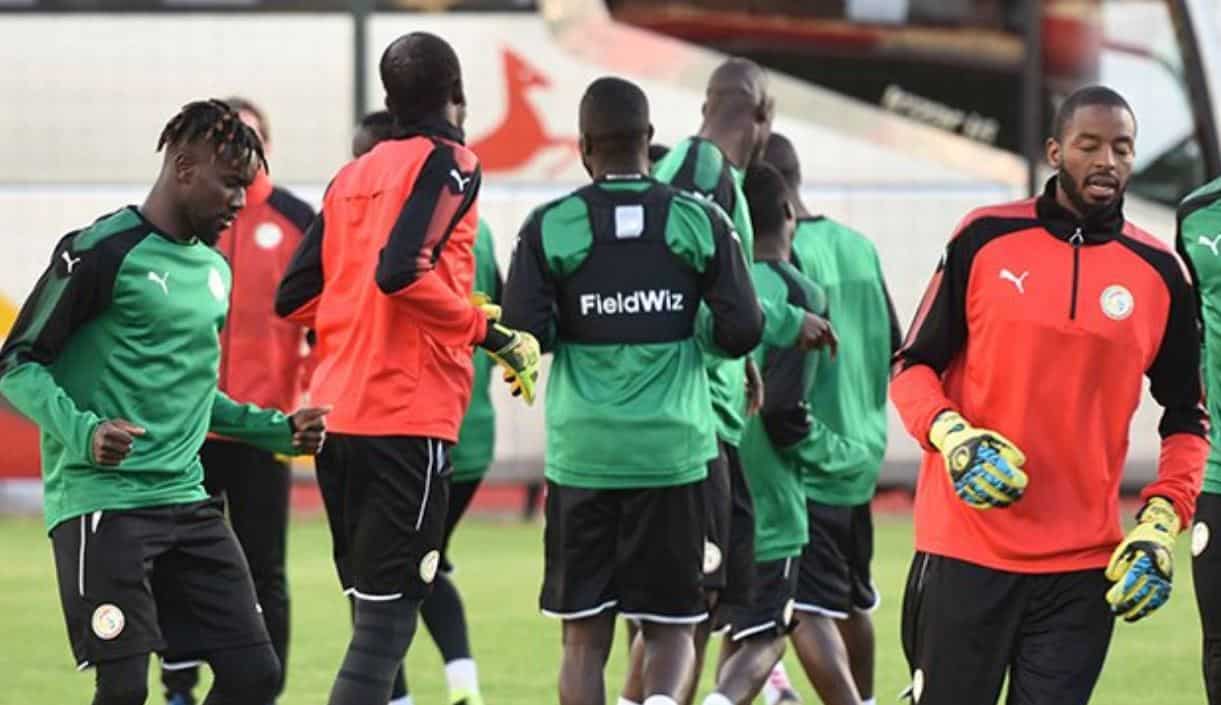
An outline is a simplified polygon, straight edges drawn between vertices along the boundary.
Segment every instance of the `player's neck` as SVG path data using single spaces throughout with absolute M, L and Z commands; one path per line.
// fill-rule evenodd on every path
M 590 173 L 595 181 L 601 181 L 613 176 L 644 175 L 649 173 L 647 158 L 642 159 L 637 156 L 618 158 L 608 158 L 596 161 L 590 160 Z
M 760 237 L 757 233 L 754 250 L 754 260 L 764 262 L 780 262 L 788 260 L 790 256 L 790 250 L 779 242 L 772 242 L 772 238 Z M 778 234 L 773 238 L 777 240 L 782 239 Z
M 730 118 L 708 118 L 697 135 L 715 144 L 732 164 L 739 169 L 744 169 L 749 162 L 754 147 L 751 128 L 746 119 L 730 117 Z
M 180 242 L 190 242 L 194 237 L 191 227 L 181 209 L 173 205 L 172 200 L 165 191 L 159 181 L 150 191 L 144 202 L 139 209 L 140 214 L 160 232 Z

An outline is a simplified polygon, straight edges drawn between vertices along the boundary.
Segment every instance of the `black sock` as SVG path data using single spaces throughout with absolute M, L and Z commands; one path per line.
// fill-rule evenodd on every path
M 446 575 L 438 573 L 431 594 L 425 599 L 420 608 L 421 615 L 440 652 L 445 663 L 460 659 L 471 657 L 467 626 L 463 607 L 460 596 L 453 582 Z

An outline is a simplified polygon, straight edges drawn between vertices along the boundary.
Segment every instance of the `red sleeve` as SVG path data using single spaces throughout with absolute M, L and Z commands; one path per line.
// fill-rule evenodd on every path
M 382 292 L 393 299 L 444 345 L 469 345 L 481 342 L 486 334 L 486 321 L 482 312 L 471 304 L 466 296 L 451 289 L 436 274 L 435 265 L 456 226 L 474 205 L 480 184 L 480 170 L 474 154 L 460 146 L 439 142 L 428 156 L 380 254 L 375 281 Z
M 1189 433 L 1179 433 L 1167 437 L 1162 440 L 1157 479 L 1145 487 L 1140 494 L 1143 502 L 1154 496 L 1164 497 L 1172 503 L 1183 527 L 1188 527 L 1194 515 L 1197 497 L 1200 493 L 1206 460 L 1209 452 L 1209 443 L 1204 437 Z

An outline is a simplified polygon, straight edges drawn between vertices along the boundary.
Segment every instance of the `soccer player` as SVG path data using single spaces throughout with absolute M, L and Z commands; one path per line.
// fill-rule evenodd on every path
M 1116 615 L 1135 622 L 1167 602 L 1171 587 L 1174 541 L 1181 525 L 1191 519 L 1208 448 L 1199 374 L 1200 342 L 1194 312 L 1194 294 L 1180 260 L 1158 240 L 1123 218 L 1123 194 L 1133 166 L 1136 118 L 1120 94 L 1095 85 L 1071 94 L 1058 110 L 1045 155 L 1056 172 L 1039 198 L 974 210 L 951 239 L 896 362 L 890 393 L 908 430 L 925 449 L 915 504 L 915 551 L 904 600 L 902 639 L 912 674 L 911 695 L 922 705 L 996 702 L 1007 674 L 1009 703 L 1068 705 L 1087 702 L 1105 659 Z M 1157 479 L 1143 489 L 1137 526 L 1125 538 L 1118 515 L 1118 496 L 1130 424 L 1147 373 L 1153 398 L 1165 409 L 1159 429 L 1163 441 Z
M 800 616 L 791 638 L 803 667 L 824 703 L 873 703 L 874 635 L 870 613 L 881 600 L 871 579 L 872 527 L 870 508 L 886 447 L 887 420 L 886 409 L 890 358 L 903 341 L 874 245 L 860 234 L 830 218 L 811 214 L 800 198 L 801 168 L 795 149 L 785 137 L 772 132 L 763 158 L 784 174 L 798 217 L 793 244 L 793 264 L 820 284 L 835 307 L 836 332 L 841 344 L 836 358 L 822 353 L 816 378 L 806 397 L 812 419 L 803 475 L 810 537 L 801 560 L 796 608 Z M 773 692 L 771 702 L 779 701 L 780 692 Z M 776 676 L 782 691 L 784 675 Z
M 1196 284 L 1198 309 L 1204 332 L 1204 363 L 1202 367 L 1205 389 L 1212 390 L 1208 403 L 1211 418 L 1221 417 L 1221 403 L 1217 402 L 1221 386 L 1221 372 L 1216 361 L 1221 355 L 1221 264 L 1217 245 L 1221 240 L 1221 181 L 1216 180 L 1188 195 L 1179 207 L 1177 247 L 1189 266 Z M 1202 491 L 1197 501 L 1191 545 L 1195 592 L 1203 630 L 1203 653 L 1204 677 L 1210 705 L 1221 705 L 1221 604 L 1217 601 L 1221 592 L 1221 553 L 1211 544 L 1211 532 L 1221 525 L 1221 426 L 1213 425 L 1210 430 L 1211 448 L 1207 461 Z
M 480 344 L 515 374 L 515 388 L 531 402 L 538 361 L 537 342 L 530 336 L 490 323 L 485 310 L 469 301 L 474 279 L 475 201 L 481 176 L 475 155 L 461 143 L 466 106 L 459 60 L 450 45 L 435 35 L 419 32 L 398 37 L 383 53 L 379 67 L 388 109 L 395 117 L 396 136 L 340 169 L 328 188 L 319 217 L 313 222 L 277 294 L 276 312 L 317 331 L 318 366 L 311 383 L 311 399 L 334 405 L 332 437 L 318 460 L 318 478 L 332 531 L 334 557 L 343 589 L 356 598 L 354 634 L 330 695 L 330 705 L 386 705 L 394 676 L 414 634 L 420 602 L 429 594 L 441 560 L 452 470 L 450 452 L 471 395 L 472 376 L 471 347 Z
M 753 230 L 741 184 L 745 168 L 761 154 L 769 133 L 774 110 L 763 69 L 746 59 L 730 59 L 717 68 L 709 79 L 703 111 L 703 123 L 697 136 L 681 141 L 653 166 L 654 177 L 718 205 L 732 220 L 748 262 L 753 255 Z M 743 606 L 751 604 L 750 583 L 754 572 L 753 543 L 753 512 L 738 453 L 745 415 L 761 404 L 762 381 L 752 360 L 709 358 L 710 389 L 721 458 L 711 468 L 712 479 L 705 485 L 708 493 L 708 530 L 705 562 L 707 602 L 713 618 L 698 626 L 695 636 L 696 660 L 694 679 L 681 701 L 690 703 L 702 668 L 704 653 L 718 604 L 729 603 Z M 830 344 L 833 336 L 826 321 L 789 304 L 770 312 L 763 301 L 766 324 L 764 338 L 769 344 L 785 347 L 796 343 L 804 349 Z M 641 647 L 633 646 L 633 663 L 620 700 L 625 703 L 639 702 Z
M 799 559 L 807 539 L 806 507 L 801 478 L 812 424 L 806 398 L 810 393 L 820 355 L 794 347 L 774 347 L 764 344 L 753 352 L 765 380 L 764 403 L 759 415 L 748 419 L 740 449 L 755 509 L 754 586 L 752 603 L 746 606 L 726 605 L 721 610 L 721 622 L 728 630 L 720 654 L 716 690 L 705 698 L 704 705 L 732 705 L 752 702 L 784 651 L 786 636 L 792 625 Z M 743 185 L 755 231 L 752 277 L 761 301 L 791 302 L 817 315 L 826 317 L 826 297 L 821 288 L 789 263 L 796 216 L 784 177 L 771 165 L 759 161 L 747 170 Z
M 233 280 L 226 326 L 221 330 L 220 389 L 236 401 L 271 408 L 292 408 L 300 396 L 306 366 L 301 351 L 305 332 L 300 326 L 277 319 L 274 314 L 275 287 L 314 215 L 312 208 L 283 188 L 273 185 L 265 169 L 259 169 L 247 191 L 246 204 L 230 227 L 221 233 L 215 247 L 229 261 Z M 209 438 L 199 452 L 204 469 L 204 486 L 210 495 L 224 499 L 230 524 L 242 547 L 253 578 L 264 620 L 281 666 L 280 694 L 286 673 L 289 630 L 289 598 L 285 566 L 291 479 L 290 465 L 275 454 L 244 442 L 223 438 Z M 193 689 L 198 681 L 198 666 L 162 663 L 162 679 L 169 705 L 194 705 Z M 231 98 L 224 100 L 259 137 L 265 153 L 270 154 L 270 125 L 262 110 L 246 99 Z
M 539 604 L 545 614 L 563 619 L 563 658 L 558 685 L 561 705 L 604 703 L 603 669 L 611 647 L 615 612 L 640 622 L 644 654 L 642 680 L 646 705 L 673 705 L 688 682 L 693 664 L 692 626 L 708 618 L 701 585 L 704 537 L 704 478 L 717 450 L 703 355 L 697 336 L 729 357 L 753 350 L 762 333 L 762 318 L 746 265 L 730 223 L 717 208 L 647 177 L 651 132 L 647 99 L 635 84 L 616 78 L 600 78 L 588 87 L 579 106 L 581 160 L 595 182 L 534 211 L 521 230 L 505 287 L 504 323 L 532 332 L 555 357 L 547 389 L 545 575 Z M 697 317 L 700 300 L 707 304 L 708 315 Z
M 209 430 L 274 453 L 314 453 L 323 441 L 325 408 L 302 409 L 291 416 L 234 401 L 216 387 L 222 329 L 229 309 L 230 269 L 214 246 L 219 233 L 233 224 L 257 170 L 266 167 L 258 135 L 224 102 L 191 102 L 165 126 L 156 149 L 166 151 L 160 175 L 142 206 L 124 207 L 61 239 L 0 354 L 0 393 L 40 427 L 47 527 L 50 531 L 63 609 L 78 669 L 96 668 L 95 705 L 140 705 L 147 697 L 148 655 L 157 650 L 170 662 L 202 661 L 210 664 L 216 680 L 204 704 L 265 705 L 276 696 L 281 672 L 241 548 L 225 522 L 222 501 L 207 496 L 198 452 Z
M 477 352 L 474 356 L 474 378 L 471 400 L 459 430 L 459 439 L 451 454 L 453 474 L 441 551 L 440 569 L 432 592 L 421 605 L 421 615 L 443 658 L 451 702 L 460 705 L 482 705 L 483 701 L 479 690 L 476 665 L 472 657 L 464 609 L 455 584 L 449 577 L 454 570 L 448 554 L 449 541 L 458 522 L 465 513 L 492 461 L 495 438 L 495 413 L 489 394 L 490 373 L 494 365 L 490 356 Z M 480 218 L 474 247 L 475 263 L 474 284 L 476 295 L 494 306 L 500 303 L 503 282 L 495 257 L 494 239 L 487 222 Z M 395 138 L 394 122 L 387 110 L 368 114 L 361 122 L 353 139 L 353 157 L 360 157 L 381 141 Z M 392 688 L 390 705 L 412 705 L 403 669 L 399 668 Z

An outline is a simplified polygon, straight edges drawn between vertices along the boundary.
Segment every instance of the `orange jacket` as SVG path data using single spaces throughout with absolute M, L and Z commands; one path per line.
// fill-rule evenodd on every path
M 916 549 L 1001 570 L 1029 573 L 1060 572 L 1104 567 L 1122 535 L 1118 506 L 1118 492 L 1128 445 L 1129 426 L 1147 374 L 1154 398 L 1166 409 L 1159 428 L 1163 443 L 1157 478 L 1141 495 L 1169 498 L 1185 526 L 1190 523 L 1208 449 L 1199 368 L 1199 335 L 1194 317 L 1194 294 L 1180 261 L 1170 249 L 1123 218 L 1119 204 L 1080 223 L 1055 201 L 1053 179 L 1042 198 L 975 210 L 961 224 L 933 278 L 903 348 L 897 354 L 890 394 L 908 430 L 925 448 L 916 494 Z M 957 499 L 942 458 L 927 441 L 931 421 L 945 409 L 956 410 L 975 426 L 1000 431 L 1026 453 L 1029 485 L 1023 497 L 1009 508 L 978 511 Z
M 247 191 L 247 203 L 230 228 L 221 233 L 216 247 L 228 260 L 233 277 L 228 316 L 220 335 L 222 353 L 219 374 L 219 388 L 237 401 L 288 411 L 294 410 L 307 379 L 303 353 L 304 331 L 300 325 L 277 318 L 274 314 L 276 284 L 287 270 L 293 254 L 314 217 L 313 208 L 284 189 L 274 187 L 262 173 Z
M 311 403 L 334 406 L 327 427 L 337 432 L 355 435 L 412 435 L 455 441 L 471 393 L 472 375 L 471 346 L 485 339 L 487 320 L 469 301 L 474 275 L 473 245 L 477 227 L 475 201 L 481 178 L 476 156 L 462 145 L 460 131 L 450 125 L 419 124 L 340 169 L 324 197 L 322 212 L 311 227 L 278 291 L 276 312 L 316 331 L 318 364 L 311 381 Z

